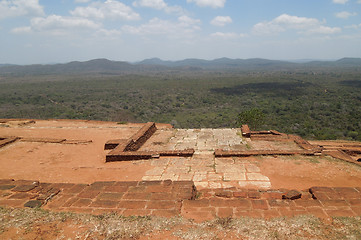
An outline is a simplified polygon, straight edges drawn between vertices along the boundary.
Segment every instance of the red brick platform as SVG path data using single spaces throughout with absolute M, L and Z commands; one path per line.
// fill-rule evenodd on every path
M 169 151 L 138 151 L 141 147 L 155 132 L 157 130 L 155 122 L 148 122 L 137 132 L 129 139 L 120 139 L 110 140 L 105 143 L 104 148 L 106 150 L 111 150 L 106 156 L 106 162 L 121 161 L 125 161 L 145 159 L 158 158 L 161 156 L 175 156 L 190 157 L 195 153 L 194 149 L 177 150 Z
M 252 217 L 269 218 L 285 216 L 312 215 L 325 219 L 336 216 L 361 216 L 361 188 L 323 187 L 314 187 L 301 191 L 283 189 L 271 190 L 241 189 L 236 188 L 222 189 L 205 189 L 197 191 L 192 181 L 161 181 L 95 182 L 91 184 L 43 183 L 32 181 L 4 179 L 0 181 L 0 206 L 15 207 L 38 207 L 58 211 L 71 211 L 98 214 L 106 212 L 116 212 L 125 216 L 134 215 L 149 215 L 169 217 L 180 215 L 184 217 L 201 221 L 213 219 L 217 217 L 238 217 L 245 216 Z
M 182 215 L 187 218 L 198 218 L 202 216 L 201 220 L 209 220 L 215 217 L 240 217 L 244 216 L 260 218 L 289 217 L 300 215 L 313 215 L 320 218 L 325 219 L 338 216 L 361 216 L 361 188 L 340 188 L 318 187 L 314 187 L 303 191 L 288 190 L 286 189 L 270 190 L 240 189 L 233 188 L 227 189 L 206 189 L 196 193 L 201 196 L 195 200 L 183 200 Z M 289 197 L 288 195 L 296 197 Z

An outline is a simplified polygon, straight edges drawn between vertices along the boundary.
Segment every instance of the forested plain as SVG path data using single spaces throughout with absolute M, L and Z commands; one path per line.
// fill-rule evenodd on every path
M 16 76 L 7 75 L 0 76 L 0 118 L 71 119 L 81 119 L 115 121 L 119 123 L 152 121 L 172 124 L 178 128 L 232 128 L 240 126 L 238 114 L 251 109 L 258 109 L 264 113 L 264 120 L 259 129 L 274 129 L 282 132 L 296 134 L 309 139 L 338 139 L 361 140 L 361 68 L 348 69 L 325 69 L 284 71 L 225 71 L 190 69 L 173 71 L 162 71 L 149 73 L 113 74 L 47 74 Z

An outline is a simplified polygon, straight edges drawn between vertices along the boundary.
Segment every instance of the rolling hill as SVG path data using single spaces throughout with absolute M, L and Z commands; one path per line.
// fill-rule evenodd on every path
M 13 76 L 34 75 L 80 74 L 106 74 L 110 75 L 160 72 L 175 71 L 210 71 L 214 70 L 218 71 L 222 70 L 227 71 L 281 71 L 304 70 L 313 70 L 321 68 L 361 68 L 361 58 L 344 58 L 334 61 L 312 61 L 303 63 L 275 60 L 271 60 L 258 58 L 248 59 L 240 59 L 220 58 L 212 60 L 196 59 L 186 59 L 178 61 L 165 61 L 158 58 L 153 58 L 134 63 L 122 61 L 113 61 L 106 59 L 95 59 L 83 62 L 75 61 L 62 64 L 48 64 L 22 65 L 0 64 L 0 74 Z

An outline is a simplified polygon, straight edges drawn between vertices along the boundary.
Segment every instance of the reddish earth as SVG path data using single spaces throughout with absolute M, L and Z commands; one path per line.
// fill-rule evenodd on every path
M 286 188 L 290 189 L 293 188 L 301 190 L 315 186 L 351 187 L 361 187 L 361 167 L 328 157 L 302 156 L 287 157 L 283 156 L 274 157 L 263 157 L 259 162 L 262 173 L 269 177 L 273 188 Z
M 0 136 L 15 136 L 27 138 L 52 138 L 74 140 L 93 141 L 89 144 L 59 144 L 32 142 L 19 142 L 3 147 L 0 151 L 0 178 L 29 179 L 50 182 L 91 183 L 97 180 L 140 180 L 144 173 L 150 167 L 148 163 L 144 162 L 139 162 L 105 163 L 105 158 L 104 143 L 108 140 L 114 138 L 128 138 L 136 132 L 143 124 L 137 124 L 117 125 L 116 123 L 100 122 L 96 122 L 53 120 L 55 121 L 38 121 L 34 124 L 29 125 L 25 128 L 0 128 Z
M 241 138 L 235 129 L 216 130 L 210 129 L 180 131 L 171 129 L 168 124 L 157 124 L 157 132 L 142 146 L 139 151 L 174 150 L 176 145 L 181 148 L 195 148 L 193 157 L 165 157 L 155 156 L 151 159 L 110 162 L 104 161 L 110 150 L 104 150 L 104 145 L 108 140 L 121 139 L 126 140 L 137 134 L 144 124 L 119 124 L 112 122 L 57 120 L 38 120 L 30 122 L 26 120 L 0 120 L 0 143 L 12 136 L 19 137 L 16 141 L 0 147 L 0 206 L 21 207 L 31 199 L 41 198 L 44 194 L 50 198 L 45 201 L 43 207 L 50 210 L 83 212 L 97 214 L 113 211 L 123 215 L 150 215 L 169 217 L 180 215 L 185 218 L 200 221 L 230 217 L 238 218 L 244 216 L 267 218 L 311 214 L 324 219 L 328 219 L 335 216 L 361 216 L 361 166 L 356 162 L 337 159 L 317 152 L 321 144 L 332 150 L 345 155 L 352 161 L 357 155 L 350 155 L 342 150 L 345 146 L 348 151 L 358 151 L 359 143 L 322 141 L 308 143 L 304 140 L 301 145 L 284 135 L 274 139 Z M 288 151 L 291 155 L 284 156 L 276 155 L 244 157 L 215 157 L 214 152 L 220 143 L 231 152 L 236 150 L 257 152 L 257 150 Z M 59 226 L 46 223 L 28 236 L 33 239 L 37 233 L 49 239 Z M 290 189 L 296 189 L 302 192 L 301 201 L 282 200 L 282 195 L 287 194 Z M 161 238 L 176 239 L 172 232 L 163 231 L 150 234 L 146 239 L 157 239 Z M 316 149 L 317 155 L 307 156 L 292 153 L 306 148 Z M 33 189 L 25 189 L 33 183 L 17 180 L 35 180 L 41 183 Z M 9 238 L 18 230 L 9 228 L 1 237 Z M 62 223 L 60 227 L 71 237 L 72 228 Z M 223 232 L 217 237 L 230 239 L 234 237 Z M 314 186 L 328 188 L 315 188 L 314 194 L 310 189 Z M 132 180 L 134 185 L 125 188 Z M 68 185 L 54 183 L 74 183 Z M 1 179 L 16 179 L 11 181 Z M 197 189 L 193 192 L 194 184 Z

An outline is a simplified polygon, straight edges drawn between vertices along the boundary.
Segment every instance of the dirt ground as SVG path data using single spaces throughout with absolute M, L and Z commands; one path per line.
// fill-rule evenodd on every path
M 272 184 L 272 188 L 276 189 L 281 188 L 298 189 L 300 190 L 309 188 L 313 186 L 351 187 L 357 187 L 361 186 L 361 167 L 331 157 L 325 156 L 280 156 L 276 157 L 261 157 L 259 161 L 261 170 L 265 175 L 269 177 Z
M 105 155 L 104 146 L 105 142 L 111 139 L 126 139 L 133 135 L 142 125 L 138 124 L 118 125 L 115 123 L 74 121 L 38 121 L 34 124 L 23 127 L 0 128 L 0 136 L 16 136 L 26 138 L 45 138 L 74 140 L 91 141 L 91 143 L 85 144 L 66 144 L 35 142 L 24 142 L 18 141 L 0 149 L 0 178 L 6 178 L 36 180 L 47 182 L 89 183 L 99 180 L 137 180 L 141 179 L 143 173 L 149 168 L 149 164 L 143 163 L 124 162 L 120 164 L 114 163 L 105 163 Z

